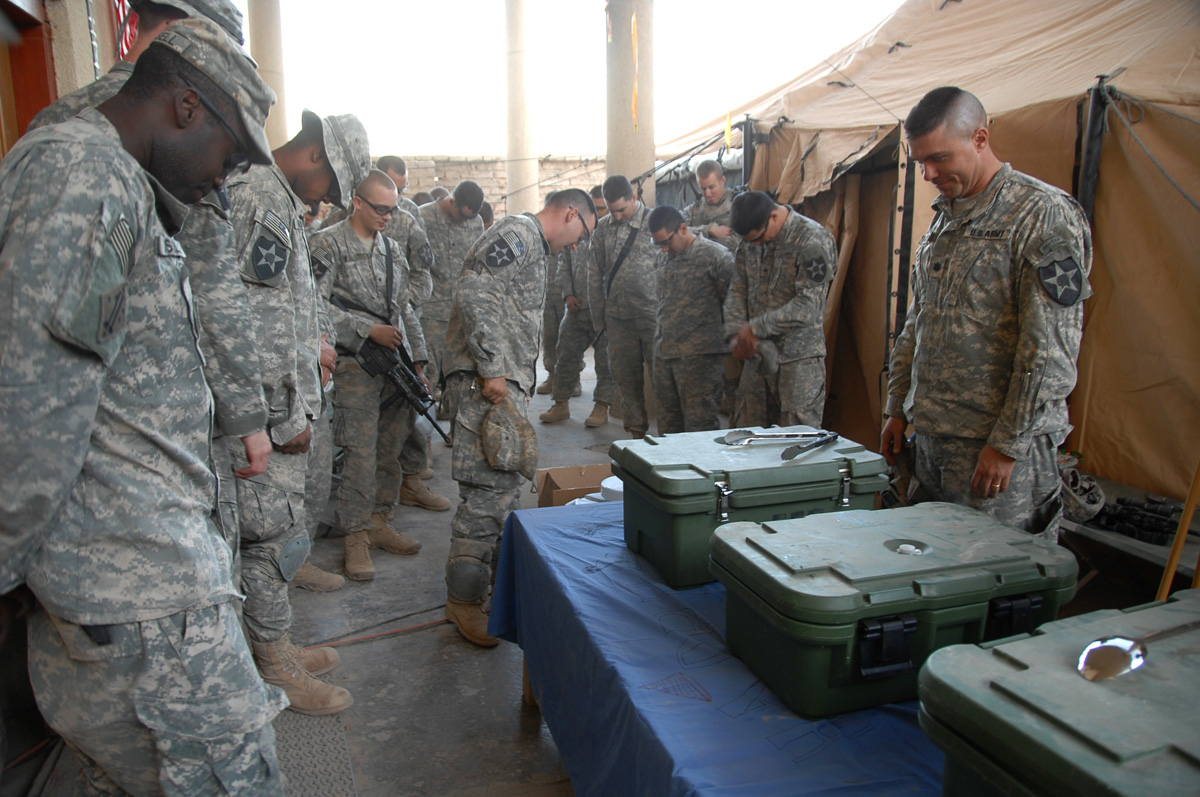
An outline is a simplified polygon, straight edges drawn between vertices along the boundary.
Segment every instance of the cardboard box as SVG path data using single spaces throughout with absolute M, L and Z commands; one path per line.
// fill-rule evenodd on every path
M 613 473 L 610 464 L 597 464 L 593 465 L 542 469 L 537 472 L 538 507 L 562 506 L 577 498 L 600 491 L 601 483 Z

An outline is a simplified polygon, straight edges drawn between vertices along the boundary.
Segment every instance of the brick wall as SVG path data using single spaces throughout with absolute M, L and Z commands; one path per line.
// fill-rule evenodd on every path
M 503 157 L 473 156 L 413 156 L 404 158 L 408 169 L 409 184 L 404 194 L 410 198 L 418 192 L 430 190 L 439 184 L 452 191 L 457 182 L 467 179 L 476 181 L 484 191 L 485 199 L 493 205 L 497 218 L 506 214 L 506 203 L 501 197 L 508 191 Z M 570 187 L 587 190 L 604 181 L 606 175 L 604 158 L 562 157 L 539 158 L 539 205 L 549 191 Z M 514 186 L 515 190 L 526 186 Z

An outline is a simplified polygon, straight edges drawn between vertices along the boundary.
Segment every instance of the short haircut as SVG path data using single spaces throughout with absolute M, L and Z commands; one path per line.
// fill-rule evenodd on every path
M 484 201 L 479 210 L 479 217 L 481 218 L 485 225 L 494 221 L 494 209 L 490 202 Z
M 563 208 L 574 207 L 582 213 L 585 209 L 593 218 L 598 214 L 595 205 L 588 193 L 578 188 L 567 188 L 550 193 L 545 199 L 544 208 Z
M 431 203 L 433 200 L 431 193 L 424 191 L 420 191 L 413 195 L 412 200 L 418 206 Z
M 430 196 L 434 199 L 439 199 L 451 196 L 450 191 L 441 185 L 435 185 L 430 191 Z
M 383 171 L 390 171 L 402 175 L 407 175 L 407 169 L 405 161 L 400 156 L 388 155 L 379 157 L 376 163 L 376 168 Z
M 376 187 L 384 188 L 386 190 L 397 190 L 395 183 L 385 172 L 377 168 L 372 168 L 356 189 L 365 193 L 365 189 Z
M 482 188 L 472 180 L 463 180 L 455 186 L 452 195 L 457 206 L 467 209 L 472 213 L 478 213 L 484 201 L 484 194 Z
M 613 175 L 606 179 L 603 184 L 602 191 L 603 197 L 608 204 L 618 200 L 625 199 L 630 199 L 634 197 L 633 187 L 629 180 L 623 175 Z
M 696 170 L 697 179 L 701 179 L 715 174 L 716 176 L 724 177 L 724 170 L 720 163 L 715 160 L 710 159 L 704 161 L 699 164 Z
M 188 87 L 189 83 L 209 100 L 226 120 L 240 118 L 236 102 L 221 88 L 196 67 L 168 47 L 159 45 L 152 45 L 145 50 L 135 64 L 133 72 L 120 93 L 139 102 L 145 101 L 162 91 Z M 220 125 L 219 121 L 209 112 L 209 125 Z
M 684 222 L 684 218 L 678 209 L 669 205 L 660 205 L 651 212 L 648 222 L 650 234 L 663 230 L 676 231 Z
M 592 198 L 597 199 L 603 199 L 603 189 L 601 185 L 596 185 L 591 188 L 589 193 Z
M 734 233 L 743 237 L 756 230 L 760 230 L 767 226 L 771 212 L 776 208 L 777 204 L 767 193 L 760 191 L 747 191 L 736 197 L 731 206 L 731 213 L 730 226 Z
M 909 138 L 921 137 L 947 124 L 948 131 L 961 136 L 968 136 L 977 129 L 987 126 L 987 115 L 980 101 L 972 94 L 957 87 L 947 86 L 929 91 L 912 109 L 904 121 L 904 129 Z

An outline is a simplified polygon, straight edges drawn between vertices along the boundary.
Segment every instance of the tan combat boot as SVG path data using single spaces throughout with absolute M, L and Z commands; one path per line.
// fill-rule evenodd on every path
M 569 401 L 556 401 L 549 410 L 539 415 L 539 419 L 542 423 L 549 424 L 559 422 L 570 418 Z
M 609 412 L 608 404 L 596 403 L 591 413 L 584 423 L 587 428 L 596 428 L 607 424 Z
M 457 627 L 461 635 L 469 641 L 481 647 L 494 647 L 498 645 L 499 639 L 487 634 L 488 615 L 484 613 L 480 603 L 461 603 L 447 596 L 445 611 L 445 618 Z
M 345 556 L 344 571 L 347 578 L 358 581 L 366 581 L 373 580 L 375 576 L 375 569 L 369 555 L 370 543 L 367 530 L 349 534 L 344 538 L 345 548 Z
M 435 476 L 435 472 L 432 467 L 428 467 L 420 472 L 417 476 L 420 480 L 425 481 L 431 480 Z
M 252 642 L 252 649 L 264 682 L 283 688 L 288 698 L 291 710 L 307 715 L 326 715 L 340 713 L 352 705 L 353 699 L 347 690 L 321 681 L 313 677 L 302 665 L 296 653 L 297 649 L 286 637 L 274 643 Z
M 344 577 L 325 571 L 306 561 L 299 569 L 290 583 L 295 587 L 312 591 L 325 592 L 336 591 L 344 586 Z
M 407 475 L 403 477 L 400 494 L 400 504 L 408 506 L 414 506 L 433 511 L 447 511 L 451 506 L 451 500 L 433 493 L 416 475 Z
M 553 375 L 551 372 L 544 381 L 536 386 L 536 393 L 540 395 L 546 395 L 551 393 L 553 388 Z
M 367 531 L 370 547 L 379 548 L 392 553 L 404 555 L 416 554 L 422 547 L 420 542 L 392 528 L 388 519 L 384 514 L 376 513 L 372 516 L 375 522 L 374 526 Z
M 582 389 L 581 382 L 576 381 L 574 388 L 572 392 L 572 397 L 578 397 L 582 395 Z
M 340 656 L 336 650 L 327 646 L 315 647 L 310 649 L 297 646 L 290 642 L 290 638 L 285 636 L 281 641 L 293 647 L 296 656 L 302 667 L 311 675 L 321 675 L 330 672 L 340 664 Z
M 644 439 L 646 435 L 646 430 L 630 430 L 631 438 L 635 440 Z

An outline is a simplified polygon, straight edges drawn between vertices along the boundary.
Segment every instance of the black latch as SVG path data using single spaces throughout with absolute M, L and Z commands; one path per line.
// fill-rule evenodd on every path
M 917 627 L 917 620 L 913 615 L 906 614 L 889 617 L 866 619 L 859 621 L 859 646 L 861 675 L 866 678 L 877 678 L 897 675 L 914 670 L 911 652 L 911 638 Z
M 1043 600 L 1041 595 L 1036 593 L 995 598 L 990 600 L 985 635 L 985 640 L 993 640 L 1021 634 L 1031 633 L 1036 626 L 1035 619 L 1042 606 Z

